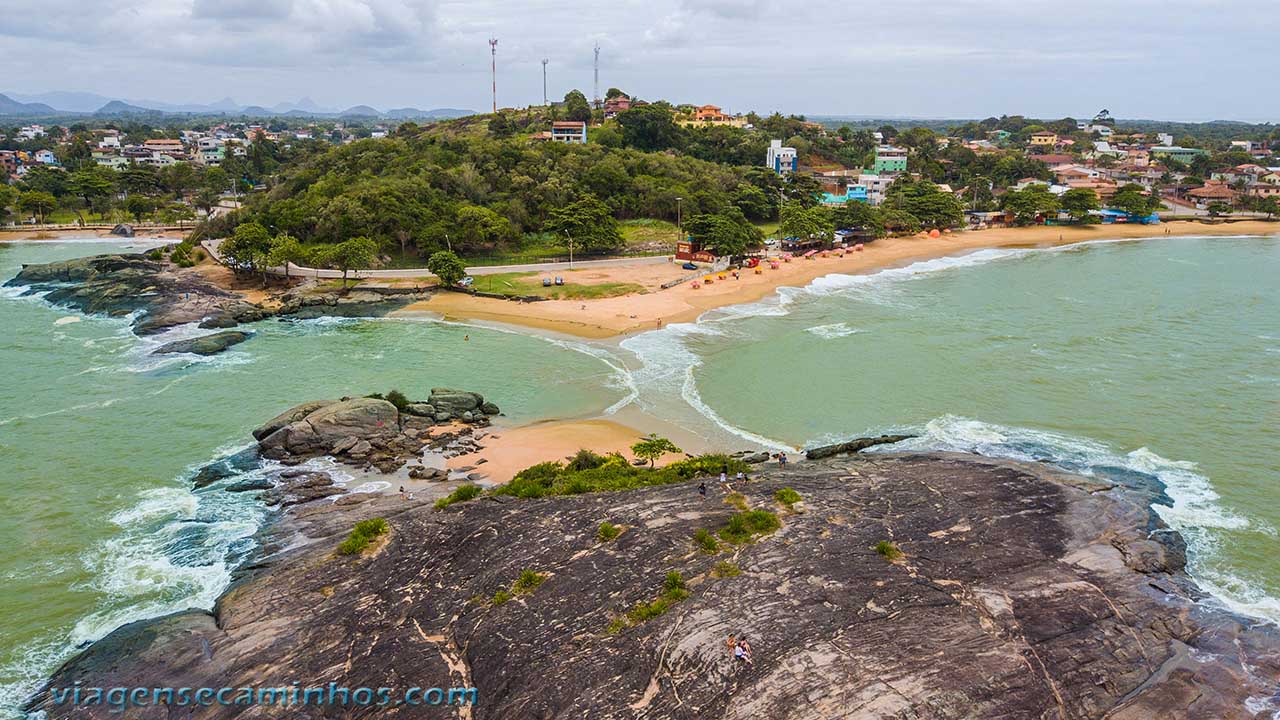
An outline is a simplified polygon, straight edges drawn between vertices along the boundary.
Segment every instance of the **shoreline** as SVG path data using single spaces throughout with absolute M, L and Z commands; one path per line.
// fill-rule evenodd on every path
M 989 249 L 1044 249 L 1101 240 L 1136 240 L 1166 237 L 1264 235 L 1280 233 L 1280 222 L 1250 220 L 1211 224 L 1185 221 L 1148 225 L 1043 226 L 955 232 L 936 238 L 884 238 L 868 244 L 863 252 L 851 252 L 840 258 L 794 259 L 777 270 L 745 271 L 737 281 L 731 278 L 695 289 L 688 283 L 664 290 L 596 300 L 553 300 L 531 303 L 476 297 L 460 293 L 437 293 L 427 300 L 413 303 L 393 314 L 426 314 L 448 321 L 478 321 L 549 332 L 581 339 L 613 340 L 676 323 L 692 322 L 708 311 L 759 301 L 772 295 L 781 287 L 803 287 L 821 277 L 833 274 L 866 274 L 923 261 Z

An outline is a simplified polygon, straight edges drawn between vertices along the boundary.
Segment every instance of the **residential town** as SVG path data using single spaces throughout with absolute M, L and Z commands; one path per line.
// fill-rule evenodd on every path
M 1272 215 L 1280 198 L 1280 160 L 1275 160 L 1276 136 L 1245 127 L 1237 138 L 1199 137 L 1125 127 L 1104 110 L 1085 120 L 1036 121 L 1015 116 L 952 125 L 943 131 L 918 125 L 899 130 L 888 124 L 850 123 L 832 119 L 730 112 L 717 105 L 648 102 L 611 88 L 608 97 L 593 104 L 575 90 L 556 103 L 448 122 L 501 139 L 525 137 L 530 142 L 672 150 L 731 165 L 763 165 L 779 179 L 760 186 L 779 197 L 769 202 L 775 217 L 786 200 L 838 210 L 853 202 L 880 209 L 895 190 L 915 181 L 929 184 L 928 191 L 951 196 L 965 212 L 963 221 L 948 225 L 978 229 L 1000 225 L 1075 222 L 1150 222 L 1158 216 Z M 91 221 L 186 222 L 236 207 L 240 197 L 272 186 L 274 170 L 282 164 L 328 148 L 418 131 L 414 123 L 283 122 L 277 120 L 143 127 L 117 123 L 0 127 L 0 168 L 14 192 L 4 219 L 9 225 Z M 87 168 L 110 169 L 83 192 Z M 915 231 L 918 224 L 887 224 L 888 232 Z

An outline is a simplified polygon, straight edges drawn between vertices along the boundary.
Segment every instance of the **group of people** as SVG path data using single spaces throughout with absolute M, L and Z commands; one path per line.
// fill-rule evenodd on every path
M 727 645 L 732 653 L 736 661 L 741 663 L 748 667 L 753 667 L 752 649 L 745 637 L 736 637 L 731 634 L 728 638 Z

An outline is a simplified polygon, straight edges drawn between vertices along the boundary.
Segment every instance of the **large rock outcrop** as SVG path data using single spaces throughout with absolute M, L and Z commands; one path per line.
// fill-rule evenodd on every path
M 367 442 L 391 437 L 399 432 L 399 414 L 394 404 L 385 400 L 374 398 L 352 398 L 324 405 L 311 411 L 260 439 L 259 446 L 266 457 L 309 456 L 327 453 L 340 442 L 350 438 Z M 299 414 L 300 408 L 294 408 L 290 413 Z
M 176 341 L 165 344 L 153 351 L 153 354 L 168 354 L 187 353 L 205 356 L 213 355 L 223 351 L 250 338 L 252 333 L 229 330 L 189 339 Z
M 174 268 L 140 254 L 110 254 L 25 266 L 6 286 L 30 286 L 30 292 L 47 291 L 46 300 L 55 304 L 74 308 L 87 313 L 120 316 L 137 313 L 133 322 L 135 331 L 141 334 L 155 333 L 179 325 L 218 318 L 217 327 L 227 327 L 242 322 L 252 322 L 270 315 L 266 310 L 214 285 L 196 271 Z
M 1171 719 L 1236 720 L 1274 711 L 1280 652 L 1276 631 L 1197 603 L 1198 592 L 1182 571 L 1181 546 L 1136 494 L 1124 488 L 1027 466 L 956 455 L 848 456 L 768 470 L 736 488 L 751 507 L 778 513 L 781 528 L 752 542 L 704 553 L 694 541 L 696 531 L 724 528 L 737 509 L 716 485 L 704 499 L 692 482 L 629 491 L 529 500 L 484 497 L 442 512 L 391 497 L 345 507 L 332 503 L 296 538 L 221 599 L 215 614 L 189 612 L 121 628 L 60 669 L 50 686 L 130 687 L 279 686 L 477 687 L 479 703 L 469 708 L 292 707 L 289 717 L 633 718 L 828 719 L 834 718 Z M 356 519 L 386 516 L 391 532 L 376 549 L 353 558 L 332 551 Z M 689 596 L 631 625 L 614 622 L 628 610 L 659 597 L 672 570 L 684 577 Z M 504 602 L 494 602 L 527 569 L 543 575 L 541 586 Z M 199 717 L 275 717 L 284 711 L 211 707 Z M 755 664 L 736 662 L 725 643 L 731 635 L 751 642 Z M 148 708 L 130 718 L 187 718 L 187 708 Z M 72 716 L 44 691 L 32 703 L 56 718 Z M 624 528 L 616 538 L 601 542 L 596 530 L 606 520 Z M 791 510 L 773 499 L 784 486 L 802 498 Z M 892 560 L 875 549 L 884 540 L 903 552 Z M 75 712 L 75 717 L 112 717 L 105 707 Z

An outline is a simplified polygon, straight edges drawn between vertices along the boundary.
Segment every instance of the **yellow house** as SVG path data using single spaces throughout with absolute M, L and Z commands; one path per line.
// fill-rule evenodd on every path
M 1041 146 L 1052 147 L 1056 145 L 1058 141 L 1058 137 L 1055 133 L 1047 132 L 1038 132 L 1033 134 L 1030 139 L 1030 144 L 1034 146 Z

